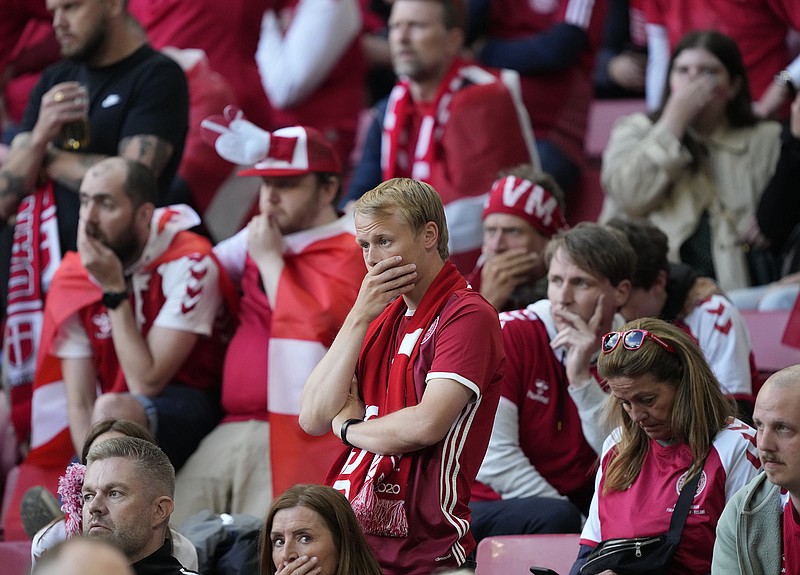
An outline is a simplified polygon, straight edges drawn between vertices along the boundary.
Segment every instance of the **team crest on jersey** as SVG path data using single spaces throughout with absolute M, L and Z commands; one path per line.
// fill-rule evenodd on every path
M 700 495 L 703 491 L 706 485 L 707 481 L 707 476 L 704 470 L 701 473 L 695 493 L 693 497 L 695 498 Z M 681 489 L 682 489 L 687 477 L 688 471 L 682 474 L 678 479 L 676 483 L 676 493 L 680 494 Z
M 549 383 L 540 379 L 536 379 L 535 384 L 535 390 L 528 390 L 527 394 L 527 398 L 541 403 L 546 405 L 550 403 L 550 398 L 548 394 L 549 388 Z
M 535 12 L 547 14 L 552 13 L 556 11 L 558 7 L 558 0 L 528 0 L 529 7 Z
M 111 335 L 111 329 L 110 320 L 107 313 L 99 313 L 92 316 L 91 320 L 93 325 L 96 327 L 94 338 L 99 340 L 108 339 Z
M 432 336 L 434 334 L 438 325 L 439 317 L 438 315 L 433 322 L 424 335 L 420 344 L 421 345 L 425 344 Z

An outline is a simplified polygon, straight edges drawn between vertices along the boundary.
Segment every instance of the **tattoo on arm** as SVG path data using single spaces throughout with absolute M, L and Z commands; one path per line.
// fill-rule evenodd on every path
M 153 135 L 138 135 L 122 139 L 120 143 L 119 148 L 119 155 L 142 163 L 148 166 L 153 170 L 157 177 L 161 174 L 168 163 L 174 151 L 174 147 L 170 143 L 163 139 Z

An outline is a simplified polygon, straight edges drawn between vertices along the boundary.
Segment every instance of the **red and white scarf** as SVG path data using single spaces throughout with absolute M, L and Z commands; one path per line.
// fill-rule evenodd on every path
M 462 60 L 457 59 L 450 68 L 442 81 L 429 109 L 431 112 L 425 115 L 422 119 L 414 149 L 413 159 L 408 157 L 408 151 L 411 145 L 412 121 L 415 107 L 410 91 L 410 82 L 406 79 L 401 79 L 394 87 L 389 96 L 382 131 L 381 164 L 384 181 L 395 177 L 408 177 L 426 182 L 430 180 L 431 167 L 435 159 L 437 144 L 441 139 L 450 115 L 450 106 L 455 95 L 466 83 L 481 84 L 499 81 L 500 75 Z
M 447 262 L 424 295 L 418 307 L 399 332 L 407 308 L 403 298 L 398 298 L 370 325 L 360 355 L 356 374 L 364 403 L 378 407 L 378 415 L 382 416 L 419 403 L 414 378 L 414 366 L 423 336 L 431 327 L 444 306 L 454 293 L 467 287 L 466 281 L 453 264 Z M 344 465 L 335 467 L 328 479 L 328 484 L 338 487 L 345 484 L 349 485 L 346 494 L 364 531 L 375 536 L 404 537 L 409 533 L 405 502 L 413 455 L 380 455 L 353 447 Z
M 23 199 L 18 208 L 12 247 L 7 306 L 3 343 L 6 362 L 5 368 L 10 388 L 12 420 L 19 441 L 27 441 L 31 430 L 31 399 L 38 347 L 42 328 L 44 300 L 50 282 L 61 261 L 61 254 L 53 189 L 51 181 Z

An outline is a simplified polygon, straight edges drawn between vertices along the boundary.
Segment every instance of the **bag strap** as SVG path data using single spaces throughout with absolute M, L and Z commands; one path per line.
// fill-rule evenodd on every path
M 667 535 L 679 541 L 681 533 L 686 521 L 690 507 L 694 497 L 699 480 L 702 474 L 705 458 L 703 464 L 693 478 L 682 487 L 670 521 L 670 526 Z

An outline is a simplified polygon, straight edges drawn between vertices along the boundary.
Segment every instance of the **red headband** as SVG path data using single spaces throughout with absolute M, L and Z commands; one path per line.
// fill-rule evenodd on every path
M 495 181 L 487 198 L 482 217 L 484 219 L 492 213 L 505 213 L 519 217 L 526 221 L 545 237 L 549 238 L 561 231 L 565 231 L 569 228 L 555 196 L 539 184 L 535 184 L 529 180 L 512 176 L 508 176 Z

